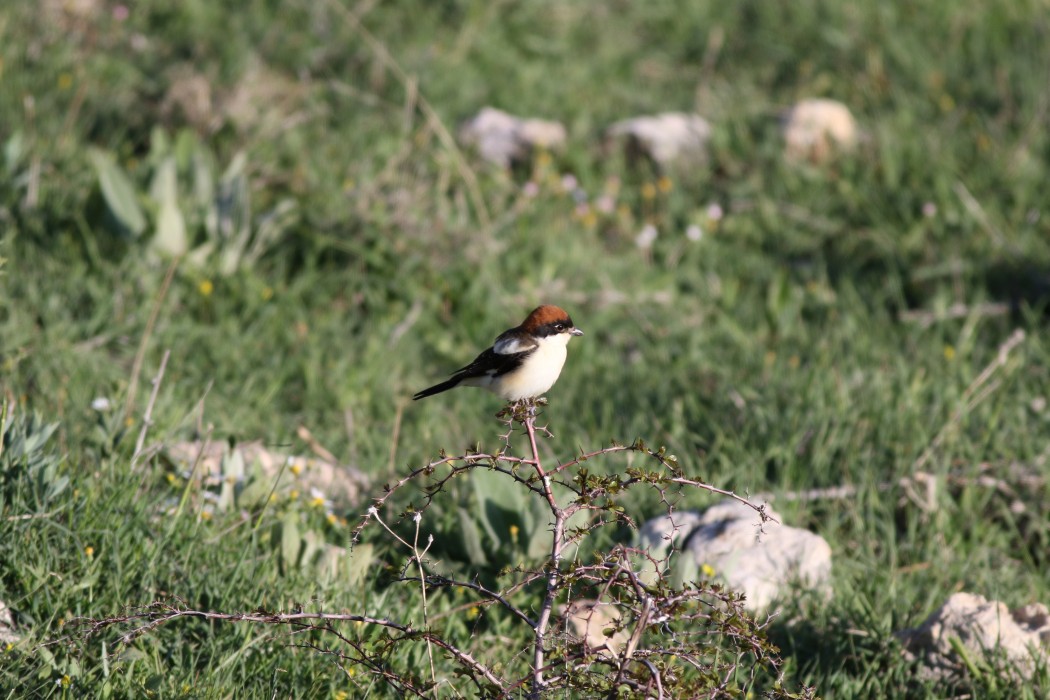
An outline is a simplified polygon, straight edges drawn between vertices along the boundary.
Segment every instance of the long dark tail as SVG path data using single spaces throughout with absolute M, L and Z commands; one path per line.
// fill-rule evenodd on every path
M 424 398 L 452 389 L 460 383 L 460 378 L 453 378 L 423 390 L 417 393 L 413 396 L 413 400 L 418 400 Z

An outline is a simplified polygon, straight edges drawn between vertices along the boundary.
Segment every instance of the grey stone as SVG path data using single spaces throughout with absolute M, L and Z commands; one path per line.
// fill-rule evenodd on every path
M 463 145 L 475 148 L 482 159 L 505 168 L 528 158 L 534 150 L 558 151 L 564 148 L 568 133 L 563 125 L 554 121 L 518 117 L 498 109 L 486 106 L 476 115 L 464 123 L 459 130 L 459 140 Z
M 702 571 L 710 571 L 730 589 L 745 595 L 745 607 L 753 611 L 767 611 L 795 585 L 817 590 L 826 595 L 830 593 L 831 548 L 822 537 L 809 531 L 772 522 L 762 523 L 757 512 L 738 501 L 726 501 L 699 513 L 680 512 L 644 523 L 640 533 L 641 546 L 648 549 L 654 558 L 664 557 L 672 541 L 682 547 L 682 555 L 691 557 Z M 766 505 L 766 513 L 780 521 L 781 517 Z
M 959 679 L 966 676 L 967 662 L 959 656 L 956 645 L 960 644 L 971 657 L 970 661 L 985 658 L 987 654 L 997 655 L 1009 665 L 1010 672 L 1027 680 L 1039 666 L 1050 663 L 1050 612 L 1045 604 L 1031 604 L 1012 611 L 1001 601 L 990 601 L 980 595 L 962 592 L 954 594 L 917 628 L 897 632 L 905 647 L 905 654 L 909 659 L 922 661 L 920 675 L 929 680 Z
M 639 155 L 646 156 L 662 168 L 701 165 L 707 161 L 707 146 L 712 134 L 712 126 L 700 115 L 677 112 L 670 112 L 649 116 L 642 116 L 616 122 L 606 130 L 607 142 L 623 141 L 629 158 Z

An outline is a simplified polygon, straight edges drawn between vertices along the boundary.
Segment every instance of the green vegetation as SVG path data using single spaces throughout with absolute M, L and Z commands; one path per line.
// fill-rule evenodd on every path
M 13 611 L 24 641 L 0 651 L 0 685 L 9 697 L 387 697 L 391 692 L 361 668 L 348 677 L 330 657 L 295 644 L 335 645 L 335 638 L 289 636 L 285 628 L 194 619 L 173 620 L 122 648 L 112 628 L 85 641 L 72 619 L 111 617 L 174 595 L 200 611 L 325 610 L 380 616 L 417 609 L 419 592 L 389 585 L 407 559 L 379 530 L 367 532 L 365 552 L 325 567 L 297 541 L 346 545 L 367 504 L 341 510 L 294 492 L 296 474 L 285 473 L 271 501 L 229 501 L 222 510 L 158 454 L 131 465 L 157 367 L 170 350 L 145 446 L 206 437 L 220 441 L 261 440 L 277 453 L 310 454 L 298 428 L 381 485 L 449 451 L 498 448 L 497 399 L 466 389 L 414 404 L 407 397 L 460 365 L 538 302 L 562 304 L 582 329 L 545 413 L 556 436 L 545 444 L 562 460 L 617 440 L 667 446 L 688 475 L 739 493 L 771 493 L 786 522 L 819 532 L 834 548 L 834 597 L 826 604 L 803 598 L 788 605 L 769 632 L 784 657 L 787 688 L 812 685 L 825 698 L 1046 697 L 1046 673 L 1021 686 L 987 669 L 952 689 L 918 680 L 892 633 L 917 624 L 957 589 L 1019 605 L 1050 601 L 1047 455 L 1050 349 L 1044 331 L 1050 288 L 1050 214 L 1048 206 L 1050 17 L 1037 1 L 836 3 L 364 2 L 142 2 L 15 0 L 0 8 L 0 396 L 6 407 L 0 478 L 0 597 Z M 602 128 L 619 118 L 668 110 L 696 110 L 716 125 L 709 167 L 667 178 L 632 172 L 600 148 Z M 459 122 L 485 104 L 566 123 L 570 147 L 513 174 L 495 171 L 447 141 Z M 779 110 L 812 95 L 847 103 L 869 136 L 858 150 L 823 166 L 785 162 L 776 119 Z M 464 535 L 459 514 L 477 508 L 477 489 L 463 481 L 422 524 L 435 538 L 438 564 L 463 572 L 485 558 L 502 567 L 530 545 L 494 531 L 461 562 L 450 551 Z M 475 654 L 529 647 L 519 628 L 448 593 L 428 603 Z M 850 497 L 788 501 L 786 493 L 855 485 Z M 621 503 L 637 521 L 661 513 L 655 498 Z M 659 231 L 650 249 L 635 244 L 646 223 Z M 1000 348 L 1017 328 L 1027 333 L 998 363 Z M 699 491 L 680 505 L 703 508 L 714 497 Z M 422 665 L 425 653 L 416 646 L 400 663 Z M 569 173 L 588 202 L 566 190 Z

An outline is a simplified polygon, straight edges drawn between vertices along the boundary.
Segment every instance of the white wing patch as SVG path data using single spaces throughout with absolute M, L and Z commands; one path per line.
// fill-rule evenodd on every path
M 517 336 L 511 336 L 498 338 L 492 348 L 494 353 L 502 355 L 511 355 L 535 349 L 537 345 L 535 341 Z

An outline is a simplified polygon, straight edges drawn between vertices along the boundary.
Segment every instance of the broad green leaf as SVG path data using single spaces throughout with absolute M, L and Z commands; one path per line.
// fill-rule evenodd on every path
M 216 507 L 219 511 L 226 512 L 235 506 L 236 483 L 244 477 L 244 461 L 241 452 L 237 450 L 232 450 L 222 459 L 222 471 L 223 477 L 219 500 Z
M 211 242 L 206 242 L 195 248 L 190 252 L 186 259 L 187 264 L 193 267 L 203 267 L 214 252 L 216 246 Z
M 151 196 L 159 205 L 155 234 L 152 243 L 152 248 L 163 255 L 175 257 L 185 254 L 189 245 L 185 222 L 178 201 L 177 166 L 175 156 L 169 156 L 158 166 L 151 185 Z
M 127 232 L 136 237 L 141 236 L 147 226 L 147 220 L 139 204 L 135 190 L 130 180 L 109 154 L 97 149 L 90 149 L 89 155 L 99 180 L 100 189 L 107 207 L 119 225 Z
M 325 543 L 323 535 L 314 530 L 307 530 L 302 537 L 302 549 L 300 559 L 300 564 L 304 567 L 309 565 L 324 547 Z
M 281 555 L 286 571 L 290 570 L 296 567 L 298 563 L 300 551 L 302 544 L 302 539 L 299 533 L 298 520 L 298 516 L 293 512 L 289 512 L 283 519 L 281 525 Z
M 685 551 L 677 555 L 672 563 L 671 570 L 670 583 L 672 587 L 680 589 L 687 584 L 697 582 L 700 578 L 700 568 L 691 552 Z
M 201 210 L 206 212 L 205 217 L 205 222 L 209 235 L 215 235 L 214 227 L 216 218 L 215 207 L 216 190 L 215 185 L 214 169 L 207 155 L 199 149 L 193 155 L 191 168 L 192 172 L 192 181 L 193 195 L 197 205 Z
M 186 129 L 181 129 L 176 136 L 173 152 L 179 170 L 185 172 L 190 168 L 192 160 L 198 147 L 198 139 L 196 134 L 192 130 Z
M 374 548 L 372 544 L 358 544 L 348 553 L 343 555 L 342 560 L 345 564 L 346 577 L 345 578 L 346 584 L 353 586 L 363 581 L 368 573 L 375 557 Z
M 458 512 L 464 547 L 471 563 L 478 566 L 488 565 L 488 561 L 482 541 L 480 531 L 473 517 L 465 508 L 459 507 Z
M 156 230 L 152 243 L 152 248 L 163 255 L 174 257 L 185 254 L 189 245 L 185 222 L 177 203 L 170 201 L 166 201 L 161 204 L 158 214 Z
M 8 139 L 5 143 L 3 149 L 5 168 L 9 175 L 14 174 L 15 170 L 21 161 L 25 151 L 25 141 L 23 131 L 15 131 Z
M 158 205 L 162 205 L 166 202 L 172 202 L 177 201 L 177 168 L 175 156 L 168 156 L 159 163 L 154 173 L 150 186 L 150 196 Z

